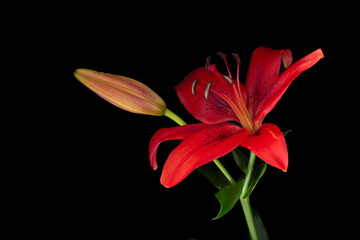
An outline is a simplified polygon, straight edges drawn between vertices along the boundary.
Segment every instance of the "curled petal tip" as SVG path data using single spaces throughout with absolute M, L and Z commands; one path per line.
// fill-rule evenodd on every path
M 291 64 L 293 59 L 292 54 L 290 50 L 286 49 L 287 50 L 283 50 L 282 54 L 281 58 L 282 56 L 282 61 L 285 68 L 288 68 Z
M 324 56 L 323 52 L 321 48 L 320 48 L 315 51 L 318 55 L 320 58 L 324 58 Z

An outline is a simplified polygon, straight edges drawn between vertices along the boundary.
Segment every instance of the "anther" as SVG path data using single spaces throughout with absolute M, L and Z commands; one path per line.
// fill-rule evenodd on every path
M 195 97 L 196 95 L 196 86 L 198 82 L 199 79 L 195 79 L 193 83 L 192 84 L 192 93 Z
M 211 55 L 207 57 L 205 67 L 208 73 L 210 72 L 209 69 L 211 57 Z
M 239 54 L 233 53 L 232 54 L 235 59 L 237 63 L 237 80 L 238 86 L 240 86 L 239 79 L 239 69 L 241 62 L 240 57 L 237 55 Z
M 232 77 L 227 63 L 227 59 L 226 54 L 225 54 L 222 52 L 217 52 L 217 56 L 218 54 L 223 60 L 226 66 L 228 73 L 228 74 L 230 77 L 231 78 Z
M 213 82 L 211 80 L 207 85 L 204 92 L 205 99 L 208 100 L 209 95 L 210 91 L 210 89 L 212 85 Z
M 223 62 L 227 62 L 227 58 L 225 53 L 221 52 L 217 52 L 217 56 L 218 55 L 225 61 Z
M 229 77 L 225 75 L 222 75 L 225 80 L 231 85 L 233 84 L 233 80 Z
M 237 55 L 239 54 L 233 53 L 232 54 L 236 61 L 238 66 L 241 64 L 241 61 L 239 56 Z

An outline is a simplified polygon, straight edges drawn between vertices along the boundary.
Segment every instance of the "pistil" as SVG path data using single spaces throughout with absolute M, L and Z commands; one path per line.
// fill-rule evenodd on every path
M 219 72 L 217 71 L 213 71 L 219 78 L 223 77 L 222 78 L 233 87 L 235 99 L 236 99 L 236 103 L 234 105 L 232 102 L 228 97 L 227 100 L 221 95 L 226 102 L 232 107 L 238 118 L 241 124 L 246 128 L 252 133 L 255 131 L 254 124 L 252 119 L 247 108 L 241 93 L 239 75 L 239 69 L 241 62 L 240 58 L 239 57 L 236 53 L 232 53 L 232 55 L 236 61 L 237 65 L 237 80 L 235 85 L 234 81 L 231 76 L 230 70 L 227 63 L 227 58 L 225 54 L 221 52 L 216 53 L 222 58 L 225 64 L 228 71 L 229 76 L 219 74 Z
M 238 120 L 243 119 L 244 122 L 246 122 L 246 126 L 243 127 L 247 128 L 252 134 L 255 131 L 254 126 L 254 124 L 252 118 L 251 118 L 247 108 L 246 107 L 245 103 L 240 90 L 240 86 L 236 87 L 235 84 L 233 85 L 234 93 L 237 102 L 236 106 L 240 109 L 240 115 L 237 114 L 237 117 L 240 119 Z M 239 83 L 239 80 L 238 81 Z

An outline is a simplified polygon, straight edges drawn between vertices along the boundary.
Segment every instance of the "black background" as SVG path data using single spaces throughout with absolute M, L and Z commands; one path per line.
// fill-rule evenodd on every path
M 173 89 L 189 72 L 205 64 L 205 59 L 219 51 L 229 54 L 237 52 L 242 60 L 240 75 L 244 81 L 251 54 L 257 47 L 262 46 L 278 49 L 290 48 L 295 61 L 319 48 L 323 50 L 325 57 L 295 80 L 278 104 L 264 121 L 276 124 L 283 130 L 293 129 L 286 137 L 289 153 L 289 168 L 287 174 L 270 166 L 251 196 L 252 205 L 258 210 L 267 229 L 270 239 L 323 239 L 343 232 L 338 215 L 343 212 L 337 199 L 343 184 L 338 177 L 340 145 L 332 141 L 335 115 L 333 110 L 337 103 L 338 90 L 336 84 L 339 66 L 337 62 L 341 53 L 335 39 L 345 32 L 331 13 L 320 7 L 303 6 L 295 9 L 286 7 L 262 6 L 203 5 L 196 7 L 192 5 L 162 5 L 116 6 L 103 4 L 67 6 L 54 16 L 49 13 L 37 23 L 43 23 L 47 18 L 56 19 L 43 28 L 31 52 L 36 54 L 41 48 L 43 64 L 35 70 L 42 75 L 33 106 L 32 116 L 24 129 L 23 151 L 13 150 L 15 156 L 28 156 L 15 161 L 16 169 L 8 181 L 18 187 L 10 189 L 14 198 L 11 218 L 21 223 L 27 233 L 45 237 L 64 236 L 88 237 L 95 236 L 100 239 L 246 239 L 246 223 L 239 203 L 229 214 L 219 220 L 211 221 L 220 208 L 214 195 L 217 190 L 196 171 L 177 186 L 167 190 L 159 182 L 162 166 L 168 155 L 179 142 L 171 141 L 162 144 L 158 153 L 159 169 L 153 172 L 148 159 L 148 145 L 153 134 L 160 128 L 177 126 L 167 118 L 131 114 L 115 107 L 97 96 L 75 79 L 73 73 L 78 67 L 127 76 L 143 82 L 159 94 L 166 102 L 168 107 L 189 123 L 198 122 L 183 108 Z M 219 57 L 216 62 L 220 70 L 225 70 Z M 221 161 L 231 167 L 231 157 Z M 235 61 L 230 60 L 230 67 L 235 71 Z M 35 141 L 33 136 L 39 136 L 40 141 Z

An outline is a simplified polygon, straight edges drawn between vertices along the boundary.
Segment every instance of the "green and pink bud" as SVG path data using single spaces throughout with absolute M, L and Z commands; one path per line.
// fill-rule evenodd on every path
M 127 77 L 94 71 L 87 69 L 77 69 L 74 74 L 77 79 L 87 87 L 105 100 L 122 109 L 133 113 L 157 116 L 161 116 L 164 115 L 166 109 L 166 105 L 163 99 L 151 89 L 143 83 Z

